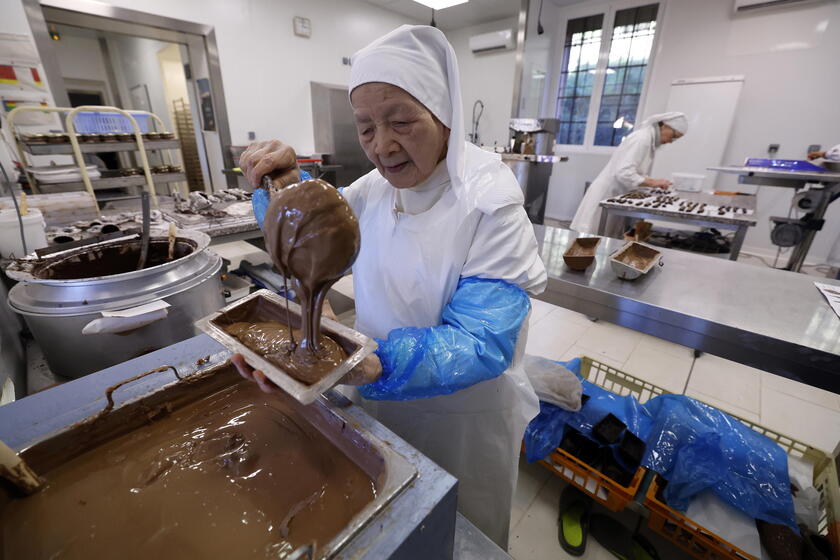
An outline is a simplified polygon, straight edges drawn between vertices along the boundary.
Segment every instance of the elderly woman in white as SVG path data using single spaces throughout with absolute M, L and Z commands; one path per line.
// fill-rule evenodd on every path
M 523 208 L 523 195 L 511 171 L 494 155 L 465 142 L 457 62 L 452 48 L 440 31 L 428 26 L 402 26 L 356 53 L 352 60 L 349 91 L 360 144 L 376 169 L 341 191 L 358 217 L 362 236 L 361 251 L 353 267 L 357 330 L 376 338 L 380 348 L 349 382 L 358 384 L 363 406 L 387 426 L 459 479 L 459 510 L 501 547 L 507 546 L 510 506 L 516 479 L 519 447 L 525 428 L 538 411 L 538 401 L 521 367 L 530 302 L 528 294 L 542 292 L 547 281 L 534 233 Z M 292 149 L 278 141 L 253 144 L 241 157 L 241 168 L 255 187 L 268 172 L 290 183 L 302 179 Z M 233 359 L 244 376 L 254 378 L 266 390 L 274 390 L 269 381 L 237 356 Z M 254 210 L 259 220 L 266 204 L 256 201 Z

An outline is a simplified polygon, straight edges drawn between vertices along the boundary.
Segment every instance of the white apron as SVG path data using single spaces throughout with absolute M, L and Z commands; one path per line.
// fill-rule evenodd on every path
M 343 192 L 359 217 L 362 236 L 362 248 L 353 269 L 358 331 L 384 339 L 392 329 L 410 326 L 426 327 L 439 325 L 443 307 L 450 301 L 461 275 L 503 279 L 539 293 L 545 285 L 545 270 L 539 257 L 532 228 L 521 205 L 521 192 L 511 172 L 496 156 L 468 146 L 466 182 L 471 196 L 457 196 L 450 187 L 430 209 L 414 216 L 395 212 L 395 190 L 374 170 Z M 538 400 L 520 364 L 527 336 L 526 319 L 510 368 L 498 377 L 449 395 L 409 401 L 364 401 L 362 405 L 386 426 L 459 479 L 459 510 L 495 542 L 506 549 L 512 496 L 515 487 L 519 449 L 526 425 L 538 412 Z M 491 196 L 473 196 L 484 184 L 497 187 Z

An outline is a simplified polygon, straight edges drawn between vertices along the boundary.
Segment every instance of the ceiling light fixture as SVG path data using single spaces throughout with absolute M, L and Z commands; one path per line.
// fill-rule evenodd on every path
M 440 10 L 451 7 L 457 5 L 463 4 L 468 2 L 470 0 L 413 0 L 416 2 L 423 5 L 433 9 L 434 10 Z

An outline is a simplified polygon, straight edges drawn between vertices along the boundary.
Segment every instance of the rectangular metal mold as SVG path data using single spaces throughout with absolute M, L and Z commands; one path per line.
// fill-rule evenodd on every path
M 563 255 L 564 261 L 569 268 L 579 271 L 583 271 L 594 262 L 597 247 L 601 241 L 601 237 L 577 237 L 569 246 Z
M 642 275 L 647 274 L 657 263 L 662 267 L 662 253 L 659 251 L 647 245 L 634 241 L 628 243 L 611 255 L 610 260 L 611 267 L 620 278 L 628 280 L 632 280 L 637 278 Z M 642 262 L 633 262 L 625 258 L 631 253 Z M 642 264 L 642 266 L 635 266 L 638 264 Z
M 241 379 L 229 361 L 197 372 L 114 408 L 107 407 L 99 413 L 28 444 L 20 454 L 35 471 L 48 474 L 50 470 L 106 442 L 143 427 L 160 415 L 169 413 L 227 387 Z M 285 402 L 363 470 L 374 482 L 377 496 L 351 519 L 345 527 L 329 542 L 318 546 L 313 556 L 306 545 L 291 555 L 297 558 L 325 559 L 332 558 L 345 546 L 417 476 L 417 469 L 388 442 L 380 439 L 361 427 L 325 396 L 320 396 L 313 404 L 303 405 L 286 395 L 278 392 L 274 395 Z M 138 378 L 148 374 L 167 375 L 173 368 L 165 366 L 134 378 Z M 0 486 L 0 511 L 9 502 L 10 497 Z M 109 403 L 113 391 L 108 389 Z M 5 560 L 0 549 L 0 560 Z
M 303 404 L 310 404 L 322 393 L 335 385 L 354 367 L 375 350 L 377 346 L 374 340 L 327 317 L 322 317 L 321 326 L 324 333 L 329 334 L 349 355 L 339 366 L 319 381 L 311 385 L 303 383 L 292 377 L 281 368 L 246 346 L 225 331 L 223 327 L 237 321 L 275 321 L 285 325 L 290 321 L 293 328 L 300 328 L 301 320 L 301 311 L 300 306 L 268 290 L 264 289 L 253 293 L 195 322 L 196 327 L 208 334 L 230 350 L 242 354 L 249 365 L 260 370 L 273 382 L 290 395 Z M 289 307 L 289 316 L 287 321 L 287 302 Z

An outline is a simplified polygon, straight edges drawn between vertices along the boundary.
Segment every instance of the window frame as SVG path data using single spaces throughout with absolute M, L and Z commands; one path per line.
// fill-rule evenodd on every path
M 570 153 L 611 154 L 618 146 L 599 146 L 594 144 L 598 115 L 602 99 L 605 79 L 605 70 L 608 64 L 616 13 L 624 9 L 640 7 L 658 2 L 657 23 L 638 106 L 637 115 L 643 115 L 648 95 L 648 90 L 660 39 L 668 0 L 616 0 L 594 4 L 586 2 L 564 8 L 562 17 L 558 22 L 554 35 L 553 58 L 555 62 L 552 66 L 550 86 L 546 88 L 546 96 L 543 100 L 544 112 L 556 117 L 558 99 L 562 69 L 560 67 L 564 58 L 566 30 L 570 20 L 603 14 L 602 38 L 587 118 L 583 144 L 555 144 L 555 152 Z

